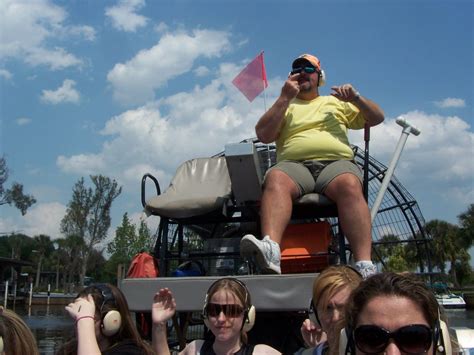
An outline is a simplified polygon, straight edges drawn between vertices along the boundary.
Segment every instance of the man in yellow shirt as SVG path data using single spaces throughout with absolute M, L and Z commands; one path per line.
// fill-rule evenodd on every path
M 280 95 L 274 104 L 259 120 L 256 126 L 256 135 L 262 143 L 276 142 L 277 152 L 277 164 L 268 171 L 265 177 L 260 215 L 263 240 L 249 234 L 243 237 L 241 243 L 241 255 L 247 257 L 253 255 L 263 272 L 280 274 L 280 242 L 291 217 L 293 201 L 305 194 L 313 192 L 322 193 L 336 203 L 341 225 L 351 246 L 355 261 L 355 267 L 365 277 L 377 272 L 371 260 L 371 224 L 370 213 L 362 191 L 362 176 L 360 168 L 353 162 L 354 156 L 347 137 L 347 129 L 362 129 L 366 122 L 372 127 L 384 121 L 384 114 L 377 104 L 358 93 L 350 83 L 332 87 L 331 96 L 319 96 L 318 87 L 324 84 L 325 78 L 318 58 L 309 54 L 303 54 L 294 60 L 291 73 L 282 88 Z

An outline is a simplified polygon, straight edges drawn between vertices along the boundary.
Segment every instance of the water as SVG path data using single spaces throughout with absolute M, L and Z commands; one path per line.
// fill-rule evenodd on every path
M 37 340 L 40 353 L 46 355 L 53 355 L 65 341 L 71 338 L 74 334 L 74 324 L 72 320 L 65 311 L 63 305 L 52 305 L 48 306 L 44 305 L 33 306 L 29 315 L 28 309 L 22 305 L 15 308 L 15 311 L 23 318 L 34 334 Z M 465 327 L 474 328 L 474 310 L 446 310 L 450 326 L 459 327 Z
M 63 305 L 44 305 L 32 306 L 29 313 L 27 306 L 22 305 L 17 307 L 13 310 L 20 315 L 32 331 L 37 341 L 40 354 L 49 355 L 55 354 L 56 352 L 63 343 L 74 336 L 74 323 L 65 310 Z

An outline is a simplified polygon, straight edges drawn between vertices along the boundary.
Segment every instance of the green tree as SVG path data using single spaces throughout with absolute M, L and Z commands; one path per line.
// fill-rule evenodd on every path
M 149 251 L 152 246 L 152 240 L 149 229 L 145 222 L 141 220 L 138 232 L 135 224 L 132 224 L 126 212 L 123 216 L 121 225 L 116 228 L 115 237 L 107 246 L 107 251 L 111 256 L 107 267 L 110 274 L 115 274 L 118 265 L 121 264 L 128 265 L 136 254 L 143 251 Z
M 462 213 L 458 216 L 458 220 L 460 225 L 460 235 L 462 244 L 465 249 L 469 249 L 474 243 L 474 204 L 471 204 L 468 208 L 466 212 Z
M 457 226 L 441 220 L 434 220 L 427 223 L 425 227 L 427 233 L 432 236 L 432 240 L 433 264 L 436 265 L 444 274 L 446 267 L 446 263 L 450 261 L 450 268 L 449 273 L 453 283 L 458 288 L 459 284 L 456 271 L 456 263 L 464 264 L 469 261 L 469 256 L 465 248 L 463 248 L 463 242 L 460 234 L 460 230 Z
M 121 189 L 116 181 L 101 175 L 90 177 L 95 188 L 86 187 L 83 177 L 77 181 L 73 189 L 73 193 L 72 198 L 68 205 L 65 217 L 61 220 L 61 232 L 67 236 L 74 235 L 84 239 L 84 247 L 82 253 L 80 276 L 80 283 L 83 284 L 87 269 L 88 260 L 97 244 L 104 240 L 111 223 L 110 211 L 113 202 L 121 193 Z
M 22 215 L 26 214 L 28 208 L 32 206 L 37 201 L 32 195 L 28 195 L 24 194 L 23 190 L 23 186 L 15 181 L 9 189 L 5 189 L 4 185 L 8 179 L 9 173 L 5 158 L 1 156 L 0 161 L 0 205 L 6 205 L 4 204 L 13 205 L 21 211 Z

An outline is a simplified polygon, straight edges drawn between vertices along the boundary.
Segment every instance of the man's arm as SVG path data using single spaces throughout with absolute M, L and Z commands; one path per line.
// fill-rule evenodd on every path
M 290 75 L 286 81 L 282 88 L 280 96 L 268 111 L 264 113 L 257 123 L 255 129 L 257 137 L 262 143 L 270 143 L 274 141 L 278 138 L 284 117 L 291 100 L 297 95 L 299 91 L 298 78 L 300 74 Z
M 351 84 L 345 84 L 341 86 L 333 86 L 331 89 L 334 91 L 330 94 L 342 101 L 350 102 L 356 106 L 365 117 L 370 126 L 374 126 L 384 121 L 384 114 L 382 110 L 376 103 L 361 95 L 357 91 Z

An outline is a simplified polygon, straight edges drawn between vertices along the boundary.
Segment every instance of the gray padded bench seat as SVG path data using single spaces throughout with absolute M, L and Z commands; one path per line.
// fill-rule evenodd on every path
M 317 273 L 307 273 L 305 274 L 259 275 L 232 276 L 243 281 L 248 288 L 252 298 L 252 302 L 257 311 L 303 311 L 307 309 L 312 296 L 312 285 Z M 120 287 L 126 298 L 131 311 L 150 311 L 153 297 L 159 289 L 167 287 L 172 291 L 176 301 L 178 311 L 201 311 L 206 292 L 213 282 L 221 278 L 221 276 L 202 276 L 198 277 L 171 277 L 123 279 Z

